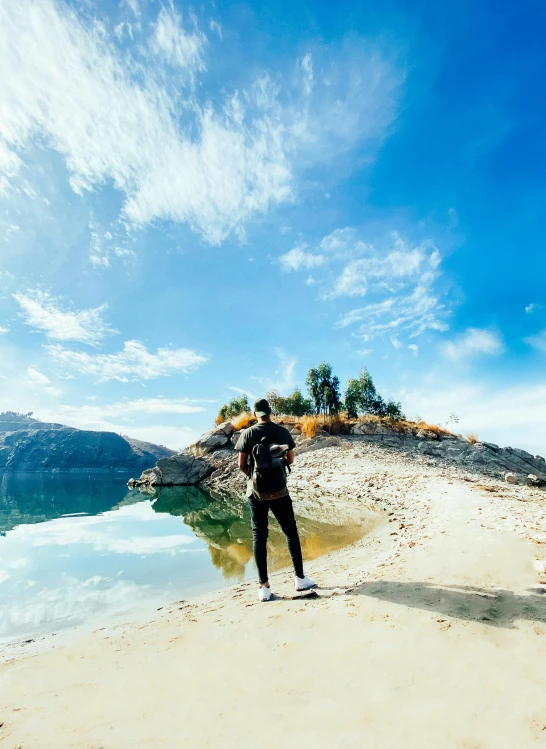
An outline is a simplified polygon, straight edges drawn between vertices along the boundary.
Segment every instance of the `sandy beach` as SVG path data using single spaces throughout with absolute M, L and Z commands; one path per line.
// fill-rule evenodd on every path
M 425 459 L 410 458 L 378 446 L 343 440 L 341 445 L 300 456 L 292 477 L 292 492 L 300 514 L 341 522 L 351 519 L 375 526 L 360 542 L 310 562 L 305 570 L 319 582 L 316 590 L 304 595 L 295 594 L 289 569 L 270 576 L 275 599 L 265 604 L 257 601 L 255 583 L 246 583 L 195 599 L 172 603 L 136 622 L 102 628 L 4 649 L 0 683 L 0 746 L 10 749 L 123 749 L 131 747 L 343 747 L 492 749 L 546 746 L 546 592 L 543 561 L 546 557 L 546 511 L 541 490 L 508 485 Z

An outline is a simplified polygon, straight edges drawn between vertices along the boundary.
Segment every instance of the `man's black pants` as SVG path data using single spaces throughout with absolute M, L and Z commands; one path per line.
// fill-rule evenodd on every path
M 301 547 L 291 498 L 287 496 L 272 500 L 259 500 L 253 497 L 249 498 L 253 539 L 253 546 L 254 556 L 258 572 L 260 583 L 268 582 L 267 559 L 268 517 L 270 509 L 287 538 L 288 549 L 290 554 L 296 575 L 300 578 L 304 577 Z

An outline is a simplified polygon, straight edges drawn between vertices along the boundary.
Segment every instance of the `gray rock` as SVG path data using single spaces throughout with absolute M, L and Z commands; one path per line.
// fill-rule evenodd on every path
M 295 453 L 296 455 L 300 455 L 304 453 L 329 447 L 338 446 L 341 444 L 341 440 L 337 437 L 333 436 L 321 436 L 321 435 L 307 441 L 300 446 L 296 446 Z
M 425 439 L 434 440 L 439 440 L 438 434 L 431 430 L 423 429 L 418 431 L 416 435 L 417 439 L 421 440 Z
M 504 476 L 504 480 L 508 483 L 510 484 L 514 484 L 518 483 L 518 481 L 517 477 L 514 473 L 510 472 L 506 472 Z
M 155 481 L 149 482 L 157 485 L 170 486 L 193 485 L 197 484 L 213 472 L 213 466 L 205 460 L 190 455 L 180 454 L 169 458 L 165 458 L 158 461 L 155 469 L 152 469 L 156 475 Z
M 191 454 L 198 458 L 208 454 L 231 445 L 230 439 L 234 432 L 233 425 L 229 422 L 224 422 L 218 426 L 203 435 L 190 449 Z

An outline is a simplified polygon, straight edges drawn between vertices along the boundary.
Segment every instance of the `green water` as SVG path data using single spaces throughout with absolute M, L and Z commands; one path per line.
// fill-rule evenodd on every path
M 0 640 L 30 638 L 64 628 L 120 616 L 211 590 L 255 576 L 248 504 L 237 497 L 215 497 L 196 487 L 165 488 L 152 499 L 126 488 L 127 477 L 107 475 L 20 475 L 3 475 L 0 481 Z M 298 516 L 304 558 L 308 560 L 351 543 L 364 535 L 366 528 L 355 525 L 333 525 Z M 280 569 L 290 564 L 284 536 L 271 517 L 269 544 L 270 570 Z

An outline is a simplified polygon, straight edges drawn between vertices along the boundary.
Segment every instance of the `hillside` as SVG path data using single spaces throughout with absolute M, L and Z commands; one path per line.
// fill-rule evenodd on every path
M 8 412 L 0 414 L 0 472 L 41 472 L 100 471 L 141 471 L 152 466 L 160 459 L 174 455 L 174 451 L 164 447 L 137 440 L 111 432 L 81 430 L 54 423 L 45 423 L 26 415 Z

